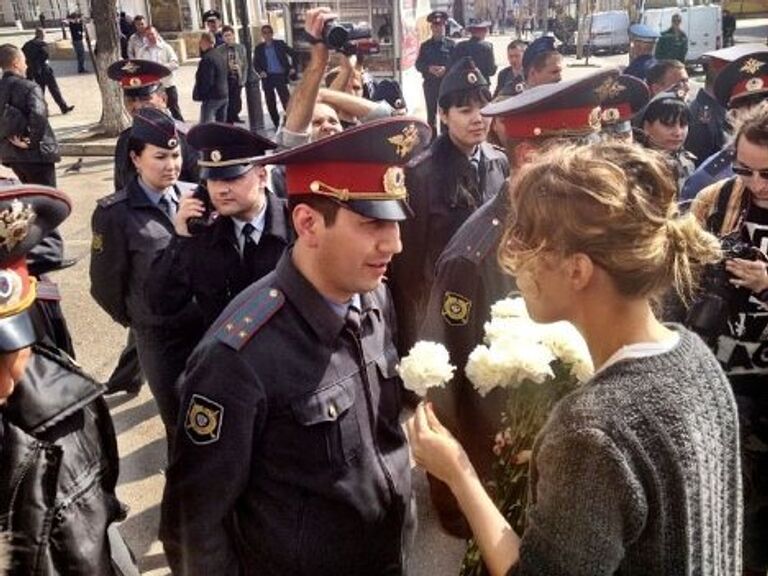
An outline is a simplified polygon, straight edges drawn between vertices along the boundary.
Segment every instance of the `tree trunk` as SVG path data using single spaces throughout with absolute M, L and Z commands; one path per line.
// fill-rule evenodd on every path
M 97 39 L 97 45 L 95 51 L 95 63 L 96 73 L 102 99 L 102 115 L 100 121 L 100 131 L 107 136 L 116 136 L 131 124 L 122 104 L 122 91 L 118 83 L 109 79 L 107 75 L 107 68 L 113 63 L 121 59 L 119 37 L 117 22 L 117 0 L 91 0 L 92 13 Z

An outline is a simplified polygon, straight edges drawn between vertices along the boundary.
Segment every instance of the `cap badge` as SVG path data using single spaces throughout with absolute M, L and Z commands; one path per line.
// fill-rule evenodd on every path
M 516 84 L 514 88 L 515 92 L 518 94 L 522 93 L 525 89 L 525 84 L 522 82 L 520 82 Z
M 140 66 L 135 63 L 131 61 L 129 61 L 121 67 L 121 70 L 128 73 L 129 74 L 133 74 L 137 71 L 139 70 Z
M 615 122 L 620 118 L 620 114 L 618 108 L 608 108 L 603 110 L 601 114 L 601 118 L 602 122 L 607 123 L 611 123 Z
M 213 150 L 210 155 L 211 160 L 215 162 L 217 162 L 221 161 L 222 157 L 221 151 L 217 150 Z
M 478 76 L 473 72 L 469 72 L 466 77 L 468 83 L 473 85 L 477 83 L 478 81 Z
M 178 140 L 175 138 L 170 138 L 167 143 L 167 146 L 170 148 L 176 147 L 178 144 Z
M 0 307 L 7 308 L 13 306 L 21 300 L 23 289 L 23 283 L 21 278 L 18 274 L 11 270 L 2 270 L 0 273 Z
M 129 85 L 135 87 L 140 86 L 141 84 L 141 79 L 138 77 L 131 77 L 129 80 Z
M 403 169 L 398 166 L 392 166 L 387 169 L 384 175 L 383 180 L 384 189 L 387 194 L 399 198 L 403 198 L 408 194 L 405 185 L 405 177 Z
M 36 217 L 36 216 L 30 205 L 24 206 L 17 198 L 11 202 L 10 207 L 0 212 L 0 246 L 10 251 L 20 242 L 25 238 L 29 231 L 29 227 Z
M 595 89 L 595 93 L 601 102 L 609 99 L 613 99 L 620 95 L 627 87 L 611 79 L 608 79 Z
M 418 130 L 414 124 L 411 124 L 402 130 L 402 133 L 388 138 L 388 142 L 394 145 L 396 154 L 401 158 L 405 158 L 420 142 Z
M 588 117 L 588 124 L 592 129 L 599 130 L 601 123 L 601 109 L 598 105 L 598 107 L 593 108 Z
M 740 71 L 745 72 L 753 76 L 764 64 L 758 60 L 754 58 L 750 58 L 745 62 L 740 69 Z
M 676 95 L 679 99 L 683 99 L 684 101 L 686 94 L 686 90 L 682 88 L 680 88 L 676 90 Z
M 764 87 L 764 82 L 762 78 L 757 77 L 753 77 L 745 83 L 745 87 L 748 92 L 752 92 L 760 90 Z
M 542 129 L 539 127 L 535 127 L 533 130 L 533 135 L 536 136 L 540 136 L 542 133 Z

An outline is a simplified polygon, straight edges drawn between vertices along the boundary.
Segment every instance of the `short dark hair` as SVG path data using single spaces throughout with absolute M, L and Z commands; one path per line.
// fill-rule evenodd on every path
M 669 60 L 659 60 L 647 70 L 646 77 L 646 81 L 648 85 L 657 84 L 662 81 L 662 80 L 669 70 L 678 69 L 685 69 L 685 65 L 677 60 L 667 59 Z
M 507 51 L 511 50 L 515 48 L 519 48 L 523 50 L 527 49 L 528 43 L 523 40 L 519 39 L 515 39 L 510 42 L 507 46 Z
M 40 27 L 36 27 L 34 32 L 36 40 L 37 39 L 41 39 L 43 38 L 45 34 L 45 30 L 44 29 Z
M 476 104 L 482 107 L 489 103 L 493 98 L 487 87 L 478 87 L 465 90 L 454 91 L 444 95 L 440 98 L 438 103 L 441 109 L 445 112 L 452 107 L 461 107 Z
M 558 51 L 554 50 L 542 52 L 536 55 L 529 61 L 527 66 L 524 67 L 523 74 L 527 77 L 531 69 L 535 69 L 536 71 L 540 71 L 546 67 L 549 58 L 554 55 L 561 55 Z
M 233 26 L 229 25 L 226 25 L 222 27 L 222 34 L 225 33 L 230 32 L 234 34 L 235 32 L 235 30 Z
M 651 123 L 658 120 L 664 125 L 671 126 L 679 123 L 686 127 L 690 123 L 691 117 L 690 109 L 684 100 L 675 98 L 663 98 L 658 100 L 654 100 L 650 102 L 642 117 L 643 122 L 647 122 Z
M 0 68 L 5 70 L 10 68 L 21 53 L 20 49 L 14 45 L 5 43 L 7 44 L 0 45 Z
M 142 21 L 146 20 L 144 19 L 146 18 L 142 15 L 137 15 L 133 17 L 133 22 Z
M 274 33 L 274 31 L 271 25 L 267 24 L 266 24 L 261 27 L 261 32 L 264 33 L 265 31 L 269 31 L 270 33 Z
M 310 194 L 303 194 L 301 195 L 289 196 L 288 203 L 290 213 L 293 213 L 294 209 L 300 204 L 305 204 L 322 215 L 325 226 L 330 227 L 334 225 L 339 210 L 341 206 L 338 202 L 332 199 Z

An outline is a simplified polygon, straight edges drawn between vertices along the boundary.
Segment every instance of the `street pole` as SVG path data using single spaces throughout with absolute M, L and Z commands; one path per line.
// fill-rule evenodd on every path
M 251 131 L 260 131 L 264 130 L 264 119 L 259 80 L 254 72 L 252 60 L 253 56 L 253 48 L 250 27 L 250 22 L 246 0 L 236 0 L 240 20 L 242 28 L 241 42 L 245 46 L 246 50 L 247 75 L 245 89 L 249 127 Z

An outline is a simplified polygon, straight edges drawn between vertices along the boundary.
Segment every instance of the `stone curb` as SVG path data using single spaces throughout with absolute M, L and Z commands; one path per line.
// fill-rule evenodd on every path
M 60 156 L 74 156 L 78 157 L 93 156 L 97 156 L 101 157 L 108 156 L 114 156 L 116 146 L 116 142 L 94 143 L 82 143 L 60 142 Z

